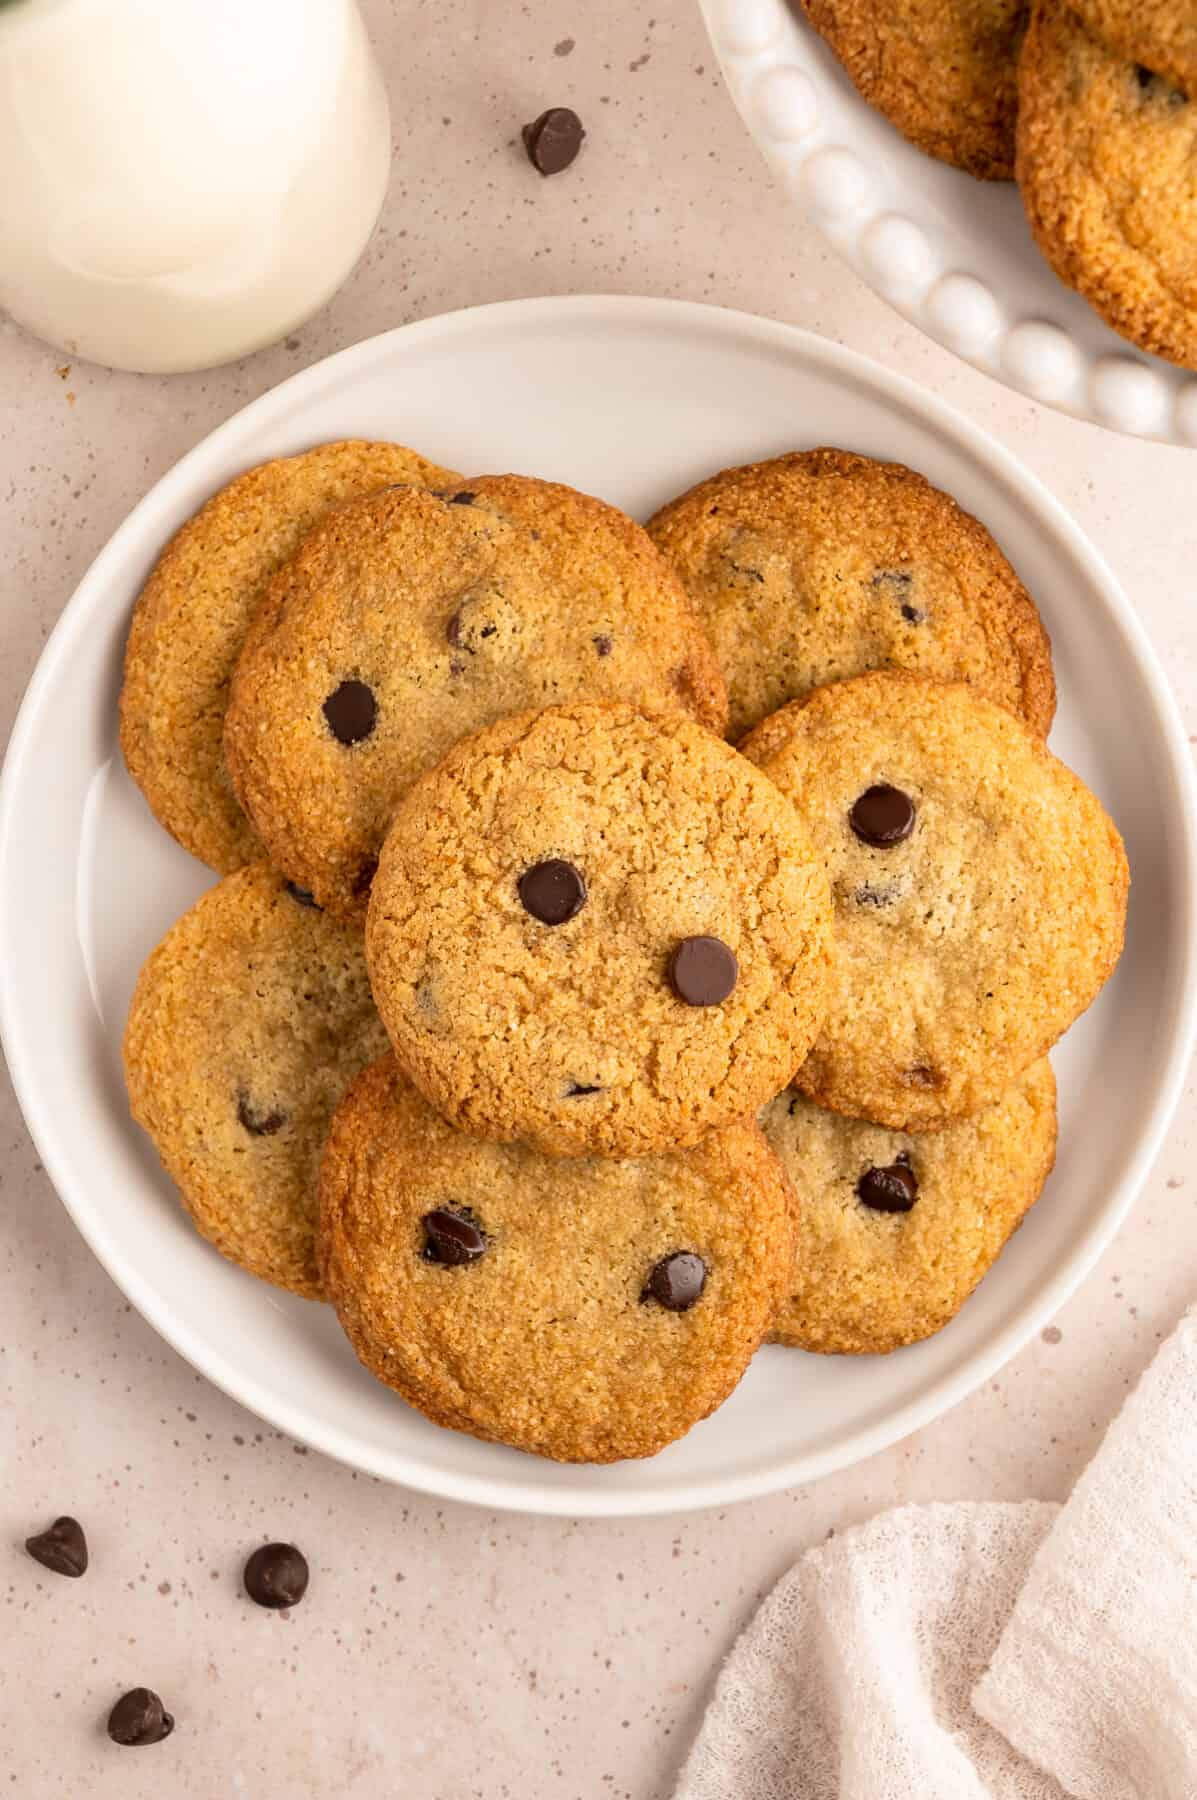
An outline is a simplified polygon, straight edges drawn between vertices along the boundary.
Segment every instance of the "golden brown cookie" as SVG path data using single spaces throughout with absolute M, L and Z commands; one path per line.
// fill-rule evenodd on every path
M 508 718 L 461 743 L 404 797 L 384 849 L 370 904 L 367 953 L 375 996 L 403 1069 L 448 1121 L 499 1141 L 524 1140 L 553 1155 L 642 1155 L 694 1144 L 711 1130 L 756 1112 L 791 1076 L 822 1023 L 830 953 L 830 905 L 826 881 L 788 802 L 748 761 L 680 713 L 648 716 L 628 706 L 579 705 Z
M 1013 173 L 1017 55 L 1027 16 L 1027 0 L 801 0 L 807 17 L 838 57 L 863 99 L 883 113 L 918 149 L 983 179 L 1009 179 Z
M 362 915 L 380 846 L 403 791 L 461 736 L 504 714 L 575 698 L 622 699 L 653 707 L 684 709 L 713 730 L 723 730 L 727 698 L 717 663 L 680 585 L 641 528 L 617 510 L 568 488 L 519 476 L 481 478 L 449 499 L 408 488 L 344 509 L 315 531 L 270 587 L 236 671 L 224 742 L 234 787 L 276 864 L 340 916 Z
M 1178 87 L 1191 97 L 1197 94 L 1197 7 L 1192 0 L 1072 0 L 1072 9 L 1094 37 L 1120 55 Z
M 502 1146 L 457 1134 L 425 1104 L 388 1056 L 357 1079 L 334 1116 L 321 1172 L 321 1248 L 327 1291 L 362 1364 L 436 1423 L 562 1461 L 604 1462 L 653 1454 L 719 1406 L 732 1391 L 772 1321 L 793 1265 L 793 1195 L 777 1160 L 752 1124 L 734 1124 L 694 1149 L 636 1161 L 551 1161 L 522 1146 Z
M 121 697 L 121 745 L 128 768 L 160 822 L 192 855 L 225 873 L 262 854 L 233 792 L 224 767 L 221 738 L 232 671 L 265 582 L 295 550 L 308 530 L 333 507 L 397 482 L 444 487 L 460 486 L 460 478 L 398 444 L 349 441 L 332 443 L 251 469 L 218 492 L 170 541 L 141 592 L 131 623 Z
M 1113 329 L 1143 349 L 1186 367 L 1197 368 L 1197 257 L 1194 253 L 1194 221 L 1197 217 L 1197 106 L 1167 80 L 1094 38 L 1071 9 L 1054 1 L 1036 5 L 1021 62 L 1018 173 L 1025 208 L 1040 249 L 1060 278 L 1081 294 Z
M 921 476 L 903 466 L 822 447 L 722 472 L 662 508 L 647 529 L 680 576 L 718 655 L 729 690 L 729 735 L 736 740 L 776 708 L 830 682 L 886 665 L 970 684 L 1047 735 L 1056 702 L 1049 640 L 1028 593 L 984 526 Z
M 324 915 L 262 862 L 224 878 L 172 927 L 139 974 L 124 1040 L 125 1074 L 133 1116 L 153 1140 L 196 1225 L 223 1255 L 260 1278 L 310 1297 L 321 1296 L 315 1252 L 318 1162 L 329 1119 L 348 1082 L 386 1047 L 386 1037 L 370 996 L 360 933 Z
M 781 1094 L 760 1116 L 766 1138 L 781 1159 L 798 1195 L 799 1241 L 789 1290 L 773 1328 L 773 1340 L 821 1353 L 881 1353 L 929 1337 L 955 1316 L 1040 1193 L 1053 1164 L 1056 1140 L 1055 1082 L 1047 1058 L 1033 1064 L 996 1103 L 937 1132 L 909 1136 L 821 1109 L 791 1089 Z
M 810 1098 L 837 1111 L 902 1130 L 929 1130 L 993 1102 L 1086 1010 L 1115 966 L 1123 941 L 1128 874 L 1121 838 L 1096 798 L 1020 720 L 965 687 L 898 672 L 878 672 L 830 686 L 772 716 L 742 746 L 792 801 L 832 884 L 836 926 L 831 998 L 824 1028 L 794 1081 Z

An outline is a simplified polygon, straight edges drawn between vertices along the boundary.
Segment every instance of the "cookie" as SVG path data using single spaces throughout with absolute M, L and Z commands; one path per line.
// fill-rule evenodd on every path
M 293 553 L 309 529 L 334 506 L 397 482 L 452 488 L 462 479 L 396 443 L 335 442 L 251 469 L 218 492 L 173 538 L 152 572 L 136 604 L 127 645 L 121 702 L 121 744 L 127 766 L 161 824 L 191 853 L 220 872 L 229 872 L 263 853 L 233 793 L 224 767 L 221 737 L 231 675 L 265 582 Z
M 1005 180 L 1013 175 L 1018 51 L 1028 13 L 1024 0 L 827 0 L 801 0 L 807 18 L 836 54 L 861 96 L 884 115 L 916 147 L 979 178 Z
M 753 1113 L 784 1085 L 816 1036 L 823 1014 L 830 957 L 830 904 L 826 881 L 788 802 L 758 770 L 683 714 L 646 715 L 626 705 L 581 705 L 508 718 L 461 743 L 404 797 L 385 845 L 370 904 L 366 950 L 376 999 L 404 1071 L 447 1119 L 465 1130 L 502 1141 L 522 1139 L 554 1155 L 642 1155 L 693 1144 L 713 1129 Z
M 984 526 L 921 476 L 902 466 L 822 447 L 722 472 L 662 508 L 647 529 L 680 576 L 718 655 L 729 690 L 730 734 L 735 740 L 783 704 L 833 680 L 888 666 L 971 684 L 1046 736 L 1056 701 L 1049 639 L 1025 588 Z
M 1053 1044 L 1095 997 L 1117 961 L 1123 938 L 1129 872 L 1119 834 L 1096 798 L 1021 721 L 968 688 L 899 672 L 876 672 L 825 688 L 772 716 L 741 746 L 792 800 L 826 870 L 835 902 L 835 953 L 829 1010 L 819 1039 L 794 1080 L 801 1091 L 827 1108 L 902 1130 L 929 1130 L 991 1103 Z
M 132 1114 L 152 1139 L 195 1224 L 223 1255 L 262 1279 L 311 1298 L 321 1295 L 315 1250 L 319 1158 L 329 1119 L 348 1082 L 385 1049 L 386 1037 L 370 997 L 360 933 L 326 916 L 262 862 L 224 878 L 172 927 L 140 972 L 123 1041 L 125 1072 Z
M 1059 277 L 1081 294 L 1114 330 L 1143 349 L 1197 370 L 1197 266 L 1193 254 L 1193 221 L 1197 214 L 1197 106 L 1167 80 L 1096 39 L 1066 5 L 1036 5 L 1021 64 L 1018 175 L 1027 214 L 1040 249 Z
M 272 585 L 237 668 L 225 733 L 226 754 L 235 789 L 276 864 L 340 916 L 362 915 L 380 846 L 401 793 L 460 737 L 505 714 L 576 698 L 621 699 L 656 707 L 685 709 L 714 731 L 726 723 L 726 695 L 715 659 L 680 585 L 640 527 L 611 507 L 567 488 L 519 476 L 481 478 L 447 499 L 407 488 L 344 510 L 315 531 Z
M 432 1111 L 387 1057 L 358 1078 L 334 1116 L 321 1171 L 321 1250 L 327 1290 L 357 1356 L 371 1372 L 437 1423 L 557 1460 L 599 1462 L 651 1455 L 715 1409 L 732 1391 L 773 1320 L 794 1262 L 793 1196 L 779 1164 L 755 1126 L 738 1122 L 687 1151 L 638 1160 L 550 1161 L 525 1147 L 496 1145 L 456 1133 Z
M 1049 1063 L 1036 1061 L 996 1103 L 935 1133 L 910 1136 L 823 1110 L 793 1090 L 782 1093 L 760 1116 L 766 1138 L 784 1165 L 798 1196 L 798 1243 L 789 1290 L 772 1329 L 773 1340 L 822 1353 L 883 1353 L 930 1336 L 954 1317 L 1041 1192 L 1054 1160 L 1056 1137 L 1055 1083 Z
M 1071 0 L 1072 9 L 1093 37 L 1124 58 L 1142 66 L 1191 97 L 1197 96 L 1197 10 L 1190 0 L 1110 0 Z

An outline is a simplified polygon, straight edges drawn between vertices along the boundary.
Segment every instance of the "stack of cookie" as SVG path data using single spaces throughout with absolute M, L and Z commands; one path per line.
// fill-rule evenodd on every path
M 666 507 L 645 530 L 602 502 L 528 477 L 458 478 L 393 445 L 334 444 L 251 471 L 212 500 L 166 549 L 135 610 L 121 704 L 125 759 L 160 821 L 224 875 L 152 953 L 134 994 L 124 1049 L 130 1100 L 202 1233 L 244 1269 L 298 1293 L 330 1299 L 362 1363 L 436 1422 L 565 1461 L 651 1454 L 722 1403 L 765 1338 L 823 1351 L 884 1351 L 927 1335 L 952 1317 L 1039 1192 L 1055 1153 L 1054 1087 L 1045 1052 L 1100 989 L 1120 949 L 1128 878 L 1120 840 L 1095 798 L 1044 746 L 1055 700 L 1049 646 L 1033 604 L 984 528 L 911 471 L 824 449 L 722 474 Z
M 1143 349 L 1186 367 L 1197 368 L 1197 282 L 1193 275 L 1197 222 L 1197 118 L 1188 103 L 1197 93 L 1197 10 L 1169 0 L 906 0 L 897 6 L 876 0 L 801 0 L 808 19 L 835 52 L 864 99 L 884 113 L 915 146 L 982 179 L 1016 179 L 1039 247 L 1059 277 L 1081 294 L 1113 329 Z

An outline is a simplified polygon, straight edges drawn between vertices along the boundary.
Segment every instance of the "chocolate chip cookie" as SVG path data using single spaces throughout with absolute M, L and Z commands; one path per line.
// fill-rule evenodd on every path
M 1191 97 L 1197 94 L 1197 9 L 1191 0 L 1071 0 L 1072 9 L 1093 36 L 1125 59 L 1132 61 Z
M 773 1340 L 823 1353 L 881 1353 L 930 1336 L 954 1317 L 1040 1193 L 1054 1161 L 1056 1138 L 1055 1084 L 1050 1065 L 1046 1058 L 1033 1064 L 996 1103 L 939 1131 L 911 1136 L 826 1111 L 791 1089 L 781 1094 L 760 1116 L 765 1136 L 784 1164 L 798 1197 L 799 1241 L 788 1293 L 773 1327 Z
M 461 743 L 403 798 L 384 848 L 368 912 L 367 953 L 375 996 L 404 1071 L 448 1120 L 466 1130 L 501 1141 L 524 1140 L 553 1155 L 642 1155 L 693 1144 L 715 1128 L 752 1113 L 788 1081 L 821 1024 L 830 958 L 830 905 L 826 880 L 789 803 L 751 764 L 680 712 L 650 716 L 623 705 L 576 705 L 508 718 Z
M 1120 836 L 1096 798 L 1021 721 L 966 687 L 899 672 L 876 672 L 824 688 L 767 719 L 741 746 L 791 799 L 832 884 L 836 930 L 830 1005 L 820 1037 L 794 1080 L 801 1091 L 828 1108 L 900 1130 L 929 1130 L 993 1102 L 1084 1012 L 1116 965 L 1123 939 L 1129 873 Z
M 488 1143 L 452 1131 L 385 1058 L 358 1078 L 334 1116 L 321 1172 L 321 1251 L 327 1291 L 362 1364 L 436 1423 L 559 1460 L 597 1462 L 651 1455 L 717 1407 L 731 1393 L 772 1321 L 793 1266 L 793 1196 L 777 1159 L 753 1124 L 733 1124 L 692 1150 L 633 1161 L 549 1161 L 529 1148 Z
M 1028 14 L 1026 0 L 801 0 L 807 18 L 834 51 L 860 94 L 920 150 L 984 179 L 1009 179 L 1013 173 L 1017 54 Z
M 315 1253 L 318 1162 L 328 1121 L 348 1082 L 387 1046 L 370 994 L 360 933 L 322 914 L 307 895 L 258 862 L 218 882 L 167 934 L 140 973 L 123 1042 L 125 1074 L 133 1116 L 153 1140 L 196 1225 L 223 1255 L 261 1278 L 312 1298 L 321 1295 Z
M 1197 106 L 1167 77 L 1098 41 L 1070 8 L 1055 1 L 1036 6 L 1020 67 L 1018 175 L 1026 211 L 1039 247 L 1059 277 L 1082 294 L 1113 329 L 1143 349 L 1197 370 L 1197 263 L 1193 249 L 1197 199 Z
M 159 821 L 190 853 L 224 873 L 260 856 L 262 851 L 233 793 L 223 762 L 222 729 L 232 671 L 266 581 L 296 549 L 311 527 L 334 507 L 397 482 L 448 488 L 460 486 L 460 478 L 398 444 L 349 441 L 332 443 L 251 469 L 218 492 L 173 538 L 152 572 L 136 604 L 127 645 L 121 702 L 121 745 L 128 768 Z
M 1049 640 L 1030 596 L 986 529 L 947 495 L 910 469 L 832 448 L 818 448 L 722 472 L 662 508 L 647 529 L 677 571 L 711 639 L 729 688 L 731 737 L 738 738 L 776 708 L 830 682 L 886 665 L 970 684 L 1047 735 L 1056 697 Z
M 339 916 L 363 914 L 380 845 L 403 791 L 462 735 L 504 714 L 576 698 L 609 698 L 686 711 L 715 731 L 726 723 L 726 694 L 712 651 L 678 581 L 639 526 L 611 507 L 564 487 L 515 475 L 481 479 L 449 496 L 402 489 L 342 510 L 314 532 L 270 587 L 236 672 L 225 733 L 226 756 L 235 789 L 276 864 Z

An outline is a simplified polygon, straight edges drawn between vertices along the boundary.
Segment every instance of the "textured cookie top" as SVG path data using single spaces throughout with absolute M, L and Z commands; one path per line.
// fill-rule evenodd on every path
M 580 705 L 507 719 L 455 747 L 404 799 L 385 845 L 370 905 L 366 948 L 376 998 L 404 1070 L 450 1121 L 486 1137 L 526 1140 L 555 1155 L 637 1155 L 694 1143 L 711 1129 L 752 1113 L 789 1080 L 821 1024 L 830 954 L 828 885 L 788 802 L 750 763 L 681 714 L 647 716 L 627 706 Z
M 1197 106 L 1166 80 L 1095 39 L 1065 5 L 1036 6 L 1020 67 L 1018 173 L 1024 204 L 1039 246 L 1058 275 L 1087 299 L 1112 328 L 1141 347 L 1189 368 L 1197 368 L 1197 260 L 1193 252 L 1193 222 L 1197 215 Z
M 965 680 L 1046 735 L 1056 703 L 1049 640 L 1030 597 L 987 530 L 947 495 L 909 468 L 823 447 L 725 471 L 703 482 L 658 512 L 647 529 L 678 572 L 710 637 L 729 687 L 730 735 L 736 739 L 777 708 L 827 682 L 892 665 L 947 680 Z
M 398 444 L 345 440 L 253 468 L 218 492 L 173 538 L 150 575 L 135 608 L 127 647 L 121 703 L 121 743 L 127 766 L 161 824 L 189 851 L 218 870 L 230 871 L 262 854 L 231 788 L 223 761 L 222 730 L 232 672 L 266 581 L 292 555 L 307 532 L 330 508 L 397 482 L 452 488 L 461 479 Z
M 955 1315 L 1040 1192 L 1053 1164 L 1056 1139 L 1055 1085 L 1049 1062 L 1044 1058 L 1033 1064 L 996 1103 L 937 1132 L 911 1136 L 826 1111 L 792 1090 L 782 1094 L 760 1115 L 765 1136 L 784 1164 L 798 1197 L 799 1239 L 789 1289 L 771 1333 L 776 1341 L 823 1353 L 879 1353 L 923 1339 L 941 1328 Z
M 348 1082 L 386 1048 L 386 1037 L 370 996 L 360 932 L 336 922 L 291 891 L 267 865 L 259 862 L 222 880 L 173 926 L 143 967 L 133 997 L 124 1042 L 125 1074 L 133 1116 L 150 1135 L 200 1231 L 227 1257 L 264 1279 L 308 1296 L 320 1295 L 315 1248 L 319 1156 L 328 1121 Z
M 1197 9 L 1192 0 L 1070 0 L 1072 9 L 1092 35 L 1116 53 L 1174 84 L 1191 97 L 1197 94 Z
M 1028 12 L 1026 0 L 801 0 L 807 17 L 836 53 L 862 97 L 885 114 L 903 135 L 923 151 L 983 179 L 1009 179 L 1013 172 L 1017 55 Z
M 388 1057 L 359 1077 L 334 1117 L 321 1174 L 321 1247 L 328 1292 L 360 1360 L 435 1422 L 560 1460 L 602 1462 L 652 1454 L 718 1406 L 735 1386 L 773 1317 L 794 1259 L 792 1196 L 779 1164 L 751 1123 L 731 1126 L 690 1151 L 635 1161 L 547 1160 L 530 1149 L 486 1143 L 454 1132 L 420 1099 Z
M 796 1082 L 826 1107 L 901 1129 L 926 1130 L 994 1101 L 1089 1005 L 1114 967 L 1122 945 L 1128 882 L 1122 840 L 1095 796 L 1018 719 L 962 686 L 886 671 L 825 688 L 765 721 L 742 747 L 792 800 L 825 868 L 834 894 L 836 933 L 831 998 L 825 1025 Z
M 339 915 L 362 913 L 379 848 L 401 793 L 461 736 L 504 714 L 576 698 L 616 698 L 661 708 L 684 708 L 713 729 L 723 729 L 727 699 L 717 664 L 679 583 L 640 527 L 617 510 L 570 489 L 518 476 L 482 478 L 447 499 L 407 488 L 343 510 L 316 531 L 268 590 L 236 674 L 224 742 L 233 783 L 277 865 Z

